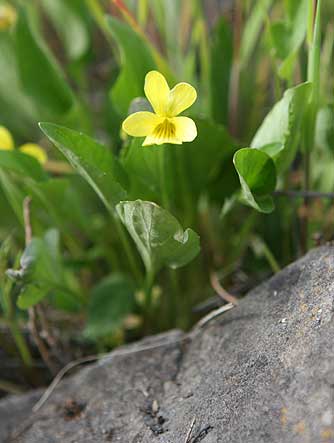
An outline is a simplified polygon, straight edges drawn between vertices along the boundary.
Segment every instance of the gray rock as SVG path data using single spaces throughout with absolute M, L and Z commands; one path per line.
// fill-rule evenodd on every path
M 83 443 L 102 442 L 143 443 L 185 443 L 191 424 L 195 421 L 188 443 L 334 443 L 334 327 L 333 318 L 334 284 L 334 246 L 327 246 L 312 251 L 304 258 L 293 264 L 253 291 L 234 309 L 209 325 L 190 342 L 180 341 L 183 333 L 176 331 L 148 339 L 125 349 L 137 349 L 144 344 L 169 340 L 175 343 L 148 351 L 105 360 L 84 369 L 61 383 L 49 400 L 35 415 L 31 415 L 31 406 L 36 400 L 36 393 L 4 399 L 0 403 L 0 441 L 24 443 Z

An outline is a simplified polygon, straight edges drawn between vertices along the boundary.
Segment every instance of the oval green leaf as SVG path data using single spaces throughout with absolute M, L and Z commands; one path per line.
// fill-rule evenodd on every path
M 300 128 L 305 111 L 309 100 L 312 87 L 311 83 L 304 83 L 287 90 L 281 100 L 275 104 L 273 108 L 266 117 L 252 140 L 251 147 L 260 149 L 266 145 L 281 143 L 283 147 L 275 158 L 275 163 L 278 173 L 280 174 L 288 169 L 295 157 L 300 135 Z
M 127 228 L 136 245 L 145 265 L 147 272 L 153 273 L 159 271 L 164 265 L 174 269 L 185 265 L 198 255 L 200 248 L 199 237 L 193 230 L 189 229 L 184 230 L 178 221 L 166 210 L 152 202 L 137 200 L 135 201 L 125 201 L 121 202 L 117 205 L 116 209 L 122 221 Z
M 276 170 L 274 162 L 266 153 L 256 149 L 245 148 L 236 152 L 233 161 L 239 176 L 240 183 L 242 188 L 242 198 L 246 204 L 261 212 L 268 213 L 272 212 L 274 209 L 274 203 L 271 195 L 276 186 Z

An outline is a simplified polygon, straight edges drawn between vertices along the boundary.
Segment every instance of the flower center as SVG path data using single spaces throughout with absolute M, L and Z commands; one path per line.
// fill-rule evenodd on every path
M 154 131 L 154 135 L 158 138 L 165 139 L 169 139 L 175 137 L 176 130 L 174 124 L 170 122 L 170 120 L 166 118 L 163 122 L 156 126 L 155 130 Z

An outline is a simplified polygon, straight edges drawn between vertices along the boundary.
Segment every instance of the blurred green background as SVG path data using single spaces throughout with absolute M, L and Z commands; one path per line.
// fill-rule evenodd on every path
M 47 382 L 51 374 L 75 357 L 107 350 L 113 346 L 173 327 L 189 328 L 198 318 L 230 298 L 243 296 L 248 290 L 310 249 L 333 238 L 333 156 L 334 148 L 333 81 L 334 5 L 332 1 L 296 0 L 121 0 L 14 0 L 0 2 L 0 126 L 12 135 L 12 149 L 0 138 L 0 391 L 6 392 Z M 133 112 L 148 108 L 143 89 L 146 72 L 155 69 L 164 74 L 171 87 L 181 81 L 189 82 L 197 89 L 198 100 L 188 113 L 196 122 L 198 135 L 194 142 L 182 145 L 141 148 L 141 140 L 128 138 L 121 130 L 122 121 Z M 152 273 L 142 263 L 143 250 L 134 243 L 130 228 L 115 210 L 121 200 L 138 201 L 146 209 L 152 202 L 164 207 L 155 217 L 156 238 L 161 239 L 167 229 L 176 236 L 193 231 L 193 243 L 188 251 L 180 250 L 179 264 L 190 263 L 178 270 L 168 269 L 174 249 L 150 251 L 154 264 Z M 43 163 L 18 148 L 27 143 L 37 144 L 48 157 Z

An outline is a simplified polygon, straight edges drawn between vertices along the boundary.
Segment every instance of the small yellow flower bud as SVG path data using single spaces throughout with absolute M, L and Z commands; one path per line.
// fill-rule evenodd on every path
M 23 145 L 18 149 L 22 152 L 26 154 L 36 158 L 42 165 L 46 163 L 47 159 L 47 155 L 43 149 L 39 145 L 32 143 L 28 143 Z
M 5 127 L 1 126 L 0 127 L 0 150 L 13 150 L 14 148 L 14 142 L 13 138 L 11 134 Z
M 17 13 L 16 11 L 11 5 L 7 4 L 4 4 L 0 5 L 0 31 L 5 31 L 9 29 L 13 24 L 15 24 L 17 17 Z

